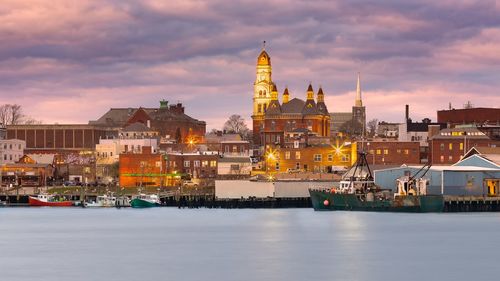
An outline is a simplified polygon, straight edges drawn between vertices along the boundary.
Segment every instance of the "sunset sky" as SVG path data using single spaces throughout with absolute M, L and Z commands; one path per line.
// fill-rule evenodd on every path
M 469 100 L 477 107 L 499 107 L 500 100 L 500 1 L 450 1 L 446 0 L 414 1 L 297 1 L 293 0 L 197 1 L 127 1 L 123 0 L 69 1 L 2 0 L 0 7 L 0 103 L 16 103 L 23 106 L 25 114 L 47 123 L 86 123 L 99 117 L 112 107 L 157 107 L 161 99 L 184 103 L 188 115 L 207 122 L 207 129 L 220 128 L 230 114 L 241 114 L 250 125 L 255 64 L 264 39 L 268 42 L 266 48 L 272 59 L 273 77 L 281 94 L 287 84 L 293 97 L 305 98 L 307 85 L 311 80 L 315 90 L 322 84 L 329 112 L 350 111 L 354 101 L 357 71 L 361 72 L 364 104 L 367 108 L 367 118 L 400 122 L 404 115 L 404 104 L 410 104 L 411 116 L 415 121 L 427 117 L 436 120 L 436 110 L 448 108 L 449 101 L 457 109 Z

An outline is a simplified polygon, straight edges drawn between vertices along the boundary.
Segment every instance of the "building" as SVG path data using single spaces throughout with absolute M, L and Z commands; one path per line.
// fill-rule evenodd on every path
M 206 151 L 208 152 L 182 153 L 178 152 L 172 153 L 168 153 L 164 156 L 167 160 L 166 165 L 167 172 L 170 174 L 181 174 L 194 179 L 214 179 L 217 177 L 219 154 L 216 152 L 212 152 Z
M 0 164 L 14 163 L 18 162 L 20 158 L 24 155 L 24 150 L 26 147 L 26 143 L 24 140 L 12 139 L 1 139 L 0 142 Z
M 1 166 L 1 186 L 38 187 L 45 186 L 51 183 L 54 175 L 54 167 L 49 164 L 25 163 L 9 163 Z
M 361 141 L 356 142 L 359 150 L 368 151 L 367 160 L 371 165 L 392 165 L 413 164 L 417 164 L 421 163 L 420 152 L 420 145 L 418 141 L 399 141 L 384 139 L 379 140 Z
M 455 127 L 456 125 L 473 124 L 478 125 L 476 126 L 487 125 L 500 126 L 500 108 L 466 108 L 462 109 L 455 109 L 443 110 L 437 111 L 437 118 L 438 122 L 448 124 L 449 127 Z
M 220 157 L 218 160 L 218 178 L 227 177 L 225 178 L 248 176 L 251 174 L 252 168 L 252 162 L 250 158 L 250 149 L 248 141 L 220 141 Z
M 363 105 L 362 101 L 361 90 L 360 75 L 358 72 L 357 82 L 356 95 L 355 104 L 352 108 L 352 118 L 353 122 L 352 126 L 355 130 L 354 129 L 353 135 L 358 136 L 364 136 L 366 132 L 364 131 L 366 131 L 365 126 L 366 128 L 366 109 Z
M 330 135 L 333 137 L 342 136 L 342 132 L 346 127 L 351 126 L 352 126 L 351 123 L 353 119 L 352 112 L 334 112 L 330 113 L 330 131 L 331 131 Z
M 272 81 L 272 74 L 271 59 L 267 52 L 263 49 L 257 59 L 256 78 L 254 85 L 253 104 L 253 132 L 254 144 L 260 146 L 272 146 L 282 144 L 285 132 L 299 128 L 305 128 L 321 136 L 329 136 L 330 132 L 330 116 L 324 100 L 324 96 L 323 89 L 320 87 L 315 97 L 312 85 L 309 85 L 306 92 L 306 101 L 296 98 L 290 99 L 290 94 L 288 88 L 284 89 L 281 103 L 278 98 L 278 92 L 276 84 Z
M 123 187 L 143 187 L 152 186 L 159 187 L 173 185 L 176 180 L 178 180 L 176 175 L 171 175 L 167 173 L 166 161 L 164 155 L 157 153 L 152 153 L 152 152 L 150 147 L 143 147 L 141 153 L 121 153 L 119 156 L 119 184 Z
M 377 127 L 377 131 L 376 135 L 379 137 L 386 138 L 393 138 L 397 139 L 399 135 L 399 129 L 400 123 L 390 123 L 383 121 L 382 121 L 378 123 Z
M 97 120 L 88 123 L 97 127 L 119 129 L 124 128 L 135 123 L 141 123 L 146 127 L 158 133 L 163 140 L 168 141 L 174 141 L 177 143 L 187 143 L 193 140 L 200 142 L 202 141 L 206 131 L 206 123 L 202 121 L 193 118 L 185 114 L 185 109 L 181 103 L 173 105 L 168 105 L 168 101 L 162 100 L 159 108 L 112 108 Z
M 82 150 L 93 150 L 101 138 L 106 138 L 110 132 L 106 129 L 96 127 L 92 125 L 76 124 L 63 124 L 41 125 L 35 124 L 33 125 L 11 125 L 7 126 L 7 139 L 17 139 L 25 141 L 26 144 L 25 153 L 57 153 L 62 151 L 67 152 L 78 152 Z
M 442 130 L 436 135 L 431 138 L 431 146 L 432 164 L 453 164 L 460 160 L 465 154 L 465 152 L 474 147 L 500 147 L 500 141 L 490 139 L 490 138 L 476 127 L 454 127 L 456 128 L 444 129 Z

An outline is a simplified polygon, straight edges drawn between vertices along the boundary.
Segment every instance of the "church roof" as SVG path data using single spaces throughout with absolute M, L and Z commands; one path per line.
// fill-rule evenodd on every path
M 275 100 L 272 100 L 267 108 L 266 113 L 266 115 L 280 114 L 282 113 L 282 109 L 280 105 L 279 101 Z
M 292 113 L 298 114 L 302 113 L 305 103 L 303 100 L 296 98 L 294 98 L 289 101 L 289 102 L 282 105 L 281 109 L 283 113 L 285 113 L 294 114 Z
M 329 114 L 326 104 L 323 102 L 318 102 L 317 105 L 318 112 L 320 112 L 322 114 L 329 115 Z
M 302 111 L 302 114 L 307 115 L 312 115 L 319 114 L 318 108 L 314 100 L 306 100 L 305 104 Z
M 271 65 L 271 59 L 267 52 L 264 50 L 263 50 L 258 57 L 257 61 L 257 65 Z

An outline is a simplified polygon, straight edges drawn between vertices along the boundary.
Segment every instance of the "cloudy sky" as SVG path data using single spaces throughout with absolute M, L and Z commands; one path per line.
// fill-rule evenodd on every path
M 310 1 L 284 0 L 204 1 L 106 0 L 88 1 L 2 0 L 0 7 L 0 103 L 15 103 L 23 105 L 26 114 L 48 123 L 83 123 L 96 119 L 112 107 L 156 107 L 161 99 L 185 104 L 187 114 L 207 122 L 207 129 L 219 128 L 231 113 L 241 114 L 250 123 L 251 107 L 256 58 L 260 51 L 263 39 L 267 41 L 266 49 L 272 57 L 273 77 L 281 93 L 287 84 L 293 97 L 303 98 L 308 84 L 311 80 L 315 89 L 322 84 L 330 112 L 349 111 L 353 103 L 357 71 L 361 71 L 364 103 L 369 117 L 389 121 L 401 121 L 404 114 L 404 103 L 410 104 L 413 120 L 419 120 L 427 116 L 436 120 L 436 110 L 448 108 L 449 101 L 457 109 L 469 100 L 477 107 L 499 107 L 500 100 L 500 0 L 461 1 L 457 0 L 387 1 Z

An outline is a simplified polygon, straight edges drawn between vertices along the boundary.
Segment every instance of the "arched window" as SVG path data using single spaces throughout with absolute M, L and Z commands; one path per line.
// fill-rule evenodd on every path
M 262 90 L 260 90 L 259 93 L 259 97 L 262 97 Z
M 264 90 L 263 93 L 264 96 L 266 96 L 266 90 Z
M 260 104 L 258 104 L 258 108 L 257 112 L 260 113 L 262 112 L 262 105 Z

